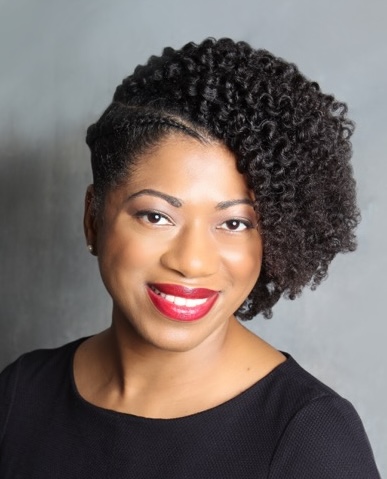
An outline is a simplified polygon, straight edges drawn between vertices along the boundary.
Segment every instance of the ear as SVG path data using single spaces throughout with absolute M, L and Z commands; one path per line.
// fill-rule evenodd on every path
M 87 189 L 85 197 L 84 216 L 84 232 L 86 240 L 87 246 L 91 246 L 93 248 L 89 251 L 94 255 L 98 255 L 97 244 L 97 221 L 95 207 L 95 199 L 94 186 L 90 184 Z

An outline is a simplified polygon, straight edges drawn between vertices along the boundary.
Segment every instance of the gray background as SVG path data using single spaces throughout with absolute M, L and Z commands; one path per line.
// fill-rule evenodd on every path
M 387 6 L 383 0 L 332 0 L 328 1 L 296 0 L 198 0 L 189 2 L 176 0 L 0 0 L 0 250 L 1 254 L 0 315 L 0 368 L 23 352 L 38 347 L 56 346 L 80 336 L 94 333 L 109 324 L 110 302 L 100 282 L 95 260 L 86 250 L 81 224 L 84 189 L 91 179 L 87 149 L 83 140 L 87 125 L 95 120 L 110 100 L 115 87 L 133 68 L 166 45 L 178 47 L 190 40 L 200 41 L 207 36 L 227 36 L 248 41 L 255 47 L 263 47 L 298 64 L 303 72 L 320 83 L 322 88 L 348 103 L 358 128 L 354 139 L 354 163 L 363 218 L 359 233 L 359 247 L 356 253 L 339 257 L 332 266 L 329 279 L 314 293 L 307 291 L 297 302 L 284 301 L 279 304 L 271 321 L 256 318 L 249 326 L 279 348 L 290 352 L 302 365 L 352 401 L 362 418 L 374 449 L 381 473 L 387 476 L 386 363 L 384 352 L 386 333 L 384 305 L 387 292 L 385 284 L 387 223 L 382 212 L 387 209 L 386 164 Z

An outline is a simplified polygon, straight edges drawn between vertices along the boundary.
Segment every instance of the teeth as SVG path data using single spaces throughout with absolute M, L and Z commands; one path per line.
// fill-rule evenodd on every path
M 155 287 L 151 286 L 151 288 L 154 292 L 162 297 L 167 301 L 175 304 L 179 306 L 194 307 L 205 303 L 208 299 L 209 298 L 195 299 L 189 299 L 171 295 L 168 295 L 159 291 Z
M 179 297 L 174 297 L 174 304 L 181 306 L 186 306 L 186 299 Z

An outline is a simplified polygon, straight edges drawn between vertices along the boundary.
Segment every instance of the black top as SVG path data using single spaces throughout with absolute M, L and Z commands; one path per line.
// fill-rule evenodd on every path
M 26 354 L 5 369 L 0 377 L 0 479 L 70 479 L 74 478 L 145 479 L 330 479 L 380 479 L 362 423 L 351 404 L 306 372 L 290 357 L 264 378 L 236 397 L 218 406 L 202 412 L 176 419 L 151 419 L 112 411 L 97 407 L 82 399 L 76 389 L 73 377 L 72 362 L 74 353 L 82 339 L 54 350 L 41 350 Z

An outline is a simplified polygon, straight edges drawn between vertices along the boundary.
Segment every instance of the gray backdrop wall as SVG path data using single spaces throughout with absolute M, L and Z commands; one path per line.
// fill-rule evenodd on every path
M 280 302 L 271 321 L 256 318 L 249 327 L 279 348 L 291 352 L 302 365 L 352 401 L 362 417 L 372 443 L 380 470 L 387 478 L 387 401 L 385 345 L 386 341 L 385 311 L 387 256 L 386 252 L 387 222 L 384 214 L 387 204 L 386 176 L 387 172 L 386 88 L 387 84 L 387 4 L 382 0 L 327 0 L 323 1 L 299 0 L 191 0 L 0 0 L 0 228 L 1 275 L 0 294 L 0 369 L 23 352 L 34 348 L 55 346 L 80 336 L 94 333 L 109 324 L 110 302 L 100 282 L 95 260 L 86 250 L 81 224 L 84 189 L 91 179 L 87 149 L 83 141 L 87 125 L 97 118 L 110 100 L 115 87 L 133 68 L 166 45 L 178 47 L 190 40 L 199 41 L 208 36 L 227 36 L 248 41 L 255 47 L 264 47 L 298 64 L 303 72 L 320 83 L 324 90 L 349 103 L 352 116 L 358 124 L 354 139 L 354 163 L 363 218 L 359 233 L 359 247 L 356 253 L 338 258 L 332 266 L 329 279 L 315 293 L 307 292 L 299 300 Z

